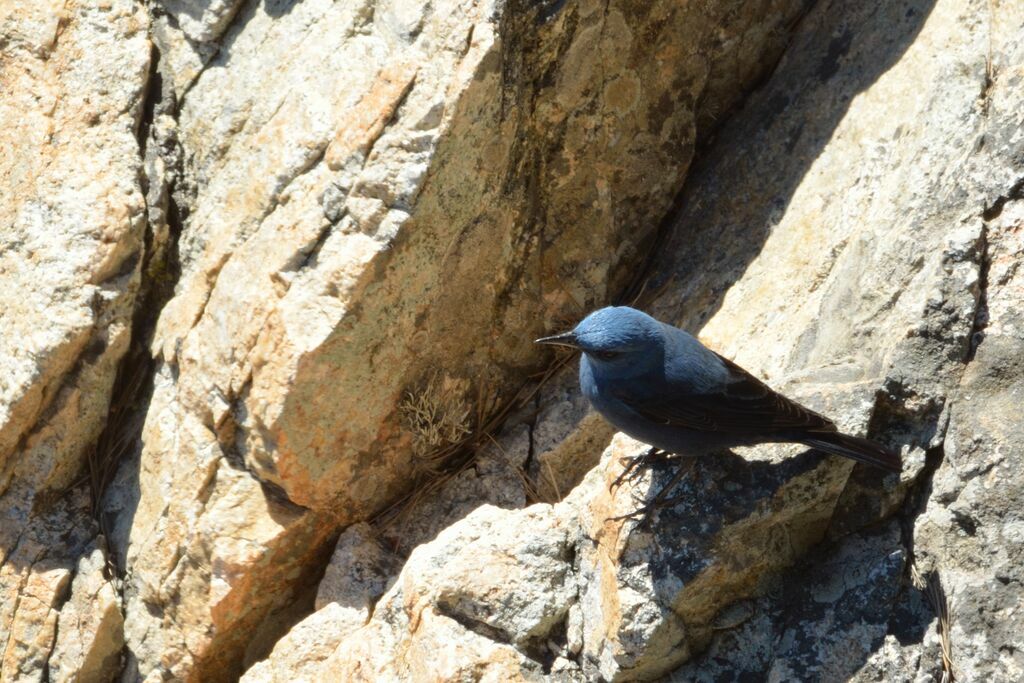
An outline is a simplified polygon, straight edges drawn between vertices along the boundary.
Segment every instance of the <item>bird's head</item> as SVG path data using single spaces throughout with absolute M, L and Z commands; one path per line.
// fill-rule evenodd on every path
M 536 340 L 537 343 L 567 346 L 581 350 L 592 364 L 608 376 L 621 378 L 639 375 L 662 363 L 664 343 L 662 324 L 649 315 L 629 307 L 606 307 L 593 312 L 578 324 L 572 331 Z

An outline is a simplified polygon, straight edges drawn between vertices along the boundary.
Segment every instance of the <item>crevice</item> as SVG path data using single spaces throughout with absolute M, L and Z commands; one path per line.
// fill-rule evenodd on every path
M 544 634 L 529 641 L 518 648 L 526 656 L 540 664 L 543 674 L 547 676 L 552 675 L 553 666 L 559 657 L 564 657 L 572 662 L 574 655 L 569 651 L 568 642 L 568 631 L 569 609 L 565 610 L 561 616 Z
M 992 204 L 984 209 L 981 213 L 981 218 L 987 222 L 997 219 L 1002 213 L 1002 209 L 1010 202 L 1017 200 L 1024 199 L 1024 176 L 1022 176 L 1007 190 L 1005 194 L 999 195 Z
M 1024 177 L 1020 177 L 1005 193 L 1000 195 L 988 206 L 983 209 L 981 216 L 983 221 L 980 239 L 979 278 L 979 297 L 969 339 L 969 347 L 965 362 L 969 363 L 973 361 L 980 345 L 985 337 L 985 331 L 989 320 L 988 299 L 989 277 L 992 258 L 990 251 L 988 224 L 998 219 L 1007 203 L 1024 198 Z
M 439 614 L 455 621 L 468 631 L 475 633 L 496 643 L 507 645 L 513 645 L 508 633 L 481 620 L 472 617 L 458 610 L 455 605 L 450 604 L 441 598 L 435 604 L 436 609 Z
M 388 575 L 382 591 L 374 595 L 370 595 L 367 599 L 367 614 L 364 624 L 369 624 L 372 620 L 376 612 L 377 607 L 381 600 L 392 588 L 397 581 L 404 565 L 401 561 L 396 561 L 394 567 L 388 571 Z M 323 565 L 320 575 L 321 579 L 326 574 L 326 570 L 330 563 L 331 555 Z M 332 551 L 336 544 L 336 541 L 328 544 Z M 390 552 L 381 545 L 379 545 L 384 552 Z M 394 560 L 398 560 L 397 556 L 392 556 Z
M 801 31 L 801 26 L 812 10 L 820 4 L 820 0 L 810 0 L 805 2 L 796 15 L 789 20 L 786 25 L 778 30 L 785 35 L 782 45 L 772 63 L 762 69 L 754 79 L 744 87 L 731 105 L 717 113 L 707 109 L 710 92 L 706 84 L 698 97 L 694 114 L 696 123 L 694 160 L 691 164 L 691 169 L 697 160 L 698 155 L 706 153 L 716 140 L 718 132 L 727 121 L 745 108 L 751 96 L 766 85 L 772 79 L 787 53 L 794 38 Z M 714 71 L 709 67 L 707 79 L 710 83 Z
M 138 144 L 143 167 L 140 183 L 145 197 L 148 218 L 143 236 L 140 282 L 131 319 L 131 342 L 119 364 L 112 389 L 106 424 L 87 458 L 91 514 L 103 538 L 111 538 L 108 520 L 103 511 L 104 496 L 120 465 L 136 451 L 152 392 L 155 363 L 148 350 L 160 312 L 172 295 L 180 273 L 177 245 L 187 211 L 178 204 L 173 193 L 181 172 L 180 147 L 173 127 L 160 126 L 159 118 L 176 116 L 176 103 L 168 81 L 161 74 L 161 55 L 154 44 L 138 133 Z M 123 568 L 118 567 L 111 552 L 107 552 L 109 576 L 123 576 Z
M 695 123 L 693 156 L 669 207 L 657 227 L 647 239 L 647 244 L 639 245 L 638 253 L 644 254 L 633 276 L 620 293 L 612 299 L 612 305 L 629 305 L 643 309 L 648 306 L 672 285 L 671 277 L 658 281 L 652 279 L 659 261 L 664 255 L 664 249 L 668 244 L 686 209 L 687 183 L 693 169 L 701 163 L 717 139 L 717 134 L 728 121 L 745 108 L 751 97 L 769 82 L 786 55 L 790 46 L 802 23 L 819 2 L 807 2 L 797 16 L 792 19 L 786 28 L 788 32 L 784 47 L 780 49 L 774 61 L 743 89 L 733 103 L 720 114 L 710 118 L 711 123 L 701 120 L 701 113 L 710 94 L 709 84 L 713 70 L 709 67 L 705 85 L 697 99 L 694 111 Z
M 1024 198 L 1024 177 L 1021 177 L 1009 188 L 1007 192 L 998 196 L 991 205 L 985 208 L 982 213 L 982 219 L 988 223 L 1000 216 L 1004 207 L 1007 202 Z
M 151 134 L 158 99 L 152 93 L 162 91 L 162 77 L 158 68 L 160 56 L 155 44 L 151 44 L 150 53 L 149 70 L 146 83 L 144 87 L 143 102 L 139 109 L 140 117 L 137 123 L 135 133 L 141 159 L 146 160 L 149 148 L 148 142 Z M 144 171 L 140 178 L 140 184 L 144 196 L 148 196 L 150 189 L 150 179 Z
M 525 380 L 507 400 L 502 401 L 496 396 L 479 396 L 476 422 L 467 434 L 457 441 L 445 444 L 422 457 L 431 464 L 426 476 L 419 476 L 408 492 L 367 521 L 382 534 L 390 527 L 395 526 L 426 497 L 434 493 L 447 481 L 473 466 L 484 445 L 494 442 L 494 437 L 502 428 L 510 416 L 529 405 L 535 400 L 541 388 L 575 356 L 568 355 L 558 358 L 539 374 Z
M 988 217 L 982 225 L 982 229 L 979 239 L 979 267 L 978 284 L 979 290 L 977 302 L 975 308 L 975 314 L 968 340 L 968 347 L 964 365 L 971 363 L 974 359 L 978 348 L 984 339 L 987 325 L 989 320 L 988 297 L 988 284 L 991 261 L 988 236 Z
M 177 16 L 173 13 L 168 11 L 160 4 L 151 0 L 147 0 L 146 5 L 153 22 L 165 18 L 171 30 L 179 34 L 182 41 L 192 47 L 199 56 L 201 63 L 200 67 L 183 86 L 182 92 L 176 94 L 178 101 L 183 103 L 187 95 L 210 65 L 220 54 L 222 47 L 221 39 L 234 27 L 236 20 L 246 5 L 251 3 L 240 2 L 232 15 L 228 20 L 220 34 L 212 42 L 198 42 L 187 36 L 180 26 Z M 157 41 L 154 41 L 154 49 L 157 49 Z
M 532 413 L 526 423 L 528 445 L 526 458 L 522 466 L 523 473 L 528 478 L 528 473 L 532 471 L 536 455 L 535 436 L 536 421 L 540 410 L 540 392 L 538 391 L 534 396 L 532 401 L 533 405 Z M 541 488 L 535 482 L 531 487 L 535 492 Z M 538 479 L 543 475 L 538 472 Z M 535 501 L 527 500 L 528 504 Z
M 993 60 L 992 26 L 994 18 L 994 12 L 991 0 L 987 3 L 988 14 L 987 21 L 987 40 L 984 78 L 981 87 L 978 100 L 978 109 L 985 121 L 985 127 L 987 131 L 991 102 L 991 94 L 995 81 L 995 66 Z M 984 135 L 981 140 L 984 141 Z
M 926 451 L 924 466 L 916 481 L 909 487 L 899 514 L 901 525 L 901 538 L 911 560 L 913 559 L 913 525 L 917 518 L 924 512 L 932 491 L 934 475 L 945 458 L 944 443 Z
M 945 458 L 944 443 L 927 451 L 925 465 L 921 473 L 908 491 L 899 515 L 900 523 L 901 542 L 907 554 L 907 560 L 905 564 L 905 585 L 911 586 L 921 592 L 938 621 L 937 628 L 943 655 L 942 662 L 936 663 L 936 671 L 952 673 L 953 666 L 951 653 L 949 604 L 940 578 L 941 570 L 937 567 L 922 574 L 919 569 L 916 562 L 914 528 L 917 518 L 925 512 L 932 493 L 934 477 Z M 892 632 L 892 624 L 888 630 Z

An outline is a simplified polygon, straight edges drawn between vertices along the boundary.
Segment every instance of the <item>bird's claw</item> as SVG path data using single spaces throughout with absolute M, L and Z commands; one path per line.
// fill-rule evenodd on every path
M 642 506 L 628 513 L 608 518 L 611 521 L 622 521 L 640 518 L 637 527 L 648 527 L 654 512 L 663 508 L 669 508 L 682 501 L 686 496 L 676 496 L 671 498 L 656 498 L 649 503 Z
M 613 492 L 625 482 L 633 483 L 654 460 L 664 455 L 664 452 L 654 447 L 651 447 L 639 456 L 627 456 L 619 459 L 620 463 L 626 462 L 623 470 L 610 485 L 609 490 Z
M 637 527 L 644 527 L 649 524 L 652 514 L 660 505 L 652 503 L 640 507 L 630 512 L 621 515 L 610 517 L 609 520 L 617 522 L 638 519 Z
M 669 498 L 668 495 L 683 477 L 693 469 L 695 461 L 691 459 L 678 468 L 668 483 L 660 489 L 650 502 L 626 514 L 608 518 L 612 521 L 620 521 L 632 519 L 639 517 L 638 527 L 645 527 L 649 526 L 653 512 L 660 508 L 670 507 L 686 498 L 682 495 Z M 630 463 L 634 468 L 637 466 Z M 647 457 L 644 455 L 639 458 Z

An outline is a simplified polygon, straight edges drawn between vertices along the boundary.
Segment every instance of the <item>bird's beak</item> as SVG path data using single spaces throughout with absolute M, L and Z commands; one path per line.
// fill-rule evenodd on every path
M 542 344 L 562 346 L 577 349 L 579 348 L 577 340 L 573 331 L 572 331 L 541 338 L 535 340 L 535 343 Z

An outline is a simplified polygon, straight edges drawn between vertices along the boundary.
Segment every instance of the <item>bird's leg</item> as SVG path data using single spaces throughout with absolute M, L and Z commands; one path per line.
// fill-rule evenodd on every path
M 625 457 L 620 459 L 620 463 L 626 462 L 625 466 L 623 470 L 610 485 L 609 490 L 613 492 L 625 481 L 632 482 L 638 476 L 655 460 L 665 455 L 664 451 L 652 446 L 639 456 Z
M 653 512 L 658 509 L 676 502 L 676 499 L 670 499 L 666 497 L 683 477 L 693 469 L 696 458 L 687 458 L 688 462 L 677 469 L 668 483 L 662 487 L 650 502 L 629 513 L 611 518 L 611 520 L 618 521 L 640 517 L 638 526 L 647 525 Z

